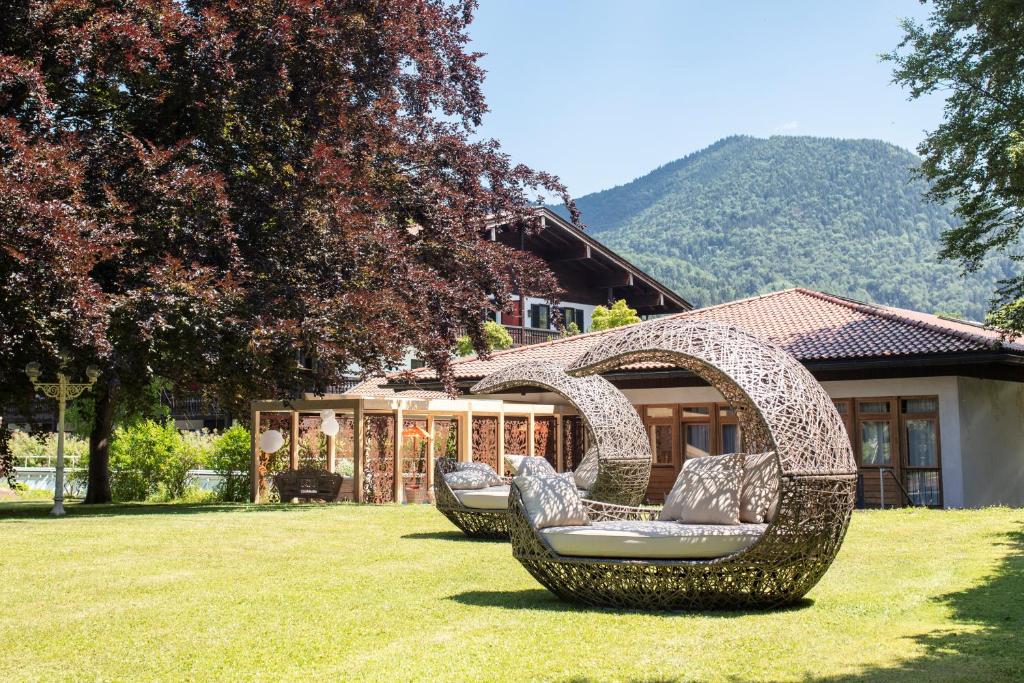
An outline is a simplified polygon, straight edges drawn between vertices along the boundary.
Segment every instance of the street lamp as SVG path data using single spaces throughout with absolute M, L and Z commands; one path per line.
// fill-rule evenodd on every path
M 50 512 L 50 516 L 62 516 L 66 513 L 63 506 L 64 494 L 64 426 L 66 401 L 78 398 L 83 392 L 92 388 L 100 374 L 99 369 L 91 365 L 86 369 L 87 383 L 71 383 L 66 375 L 59 371 L 56 383 L 43 383 L 38 381 L 42 373 L 40 363 L 32 362 L 26 366 L 25 371 L 35 390 L 47 397 L 58 401 L 58 417 L 57 462 L 55 474 L 55 486 L 54 505 Z

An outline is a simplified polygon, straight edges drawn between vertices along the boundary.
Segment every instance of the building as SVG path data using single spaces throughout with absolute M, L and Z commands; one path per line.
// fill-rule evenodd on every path
M 868 304 L 804 289 L 792 289 L 676 314 L 680 318 L 730 323 L 780 344 L 799 359 L 823 385 L 843 417 L 860 467 L 858 498 L 862 506 L 926 505 L 936 507 L 973 507 L 998 504 L 1024 505 L 1024 338 L 1002 340 L 998 332 L 976 324 L 903 309 Z M 736 419 L 719 393 L 688 372 L 673 367 L 648 364 L 623 367 L 605 375 L 631 399 L 645 422 L 655 458 L 648 499 L 658 501 L 665 496 L 686 457 L 740 451 L 744 440 Z M 555 339 L 546 343 L 493 353 L 487 360 L 471 357 L 454 362 L 455 377 L 462 392 L 488 373 L 519 361 L 544 360 L 566 364 L 616 330 Z M 439 396 L 440 385 L 430 369 L 419 369 L 414 386 L 406 381 L 369 380 L 353 388 L 354 396 Z M 563 404 L 559 397 L 526 389 L 521 394 L 494 396 L 507 402 Z

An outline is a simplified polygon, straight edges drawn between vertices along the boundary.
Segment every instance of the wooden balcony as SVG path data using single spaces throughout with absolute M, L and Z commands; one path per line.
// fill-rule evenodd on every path
M 560 332 L 556 330 L 546 330 L 526 327 L 505 325 L 504 326 L 512 338 L 514 347 L 530 345 L 550 341 L 560 336 Z

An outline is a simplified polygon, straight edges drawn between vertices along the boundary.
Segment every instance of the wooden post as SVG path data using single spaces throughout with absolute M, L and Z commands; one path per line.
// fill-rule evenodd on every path
M 505 465 L 504 464 L 504 453 L 505 447 L 504 436 L 505 432 L 504 425 L 504 413 L 502 409 L 497 416 L 497 465 L 496 470 L 499 476 L 504 476 Z
M 298 469 L 298 450 L 299 428 L 299 413 L 296 411 L 290 411 L 290 429 L 289 452 L 289 467 L 292 471 Z
M 535 427 L 535 418 L 532 410 L 528 415 L 528 432 L 527 455 L 530 456 L 534 456 L 535 452 L 535 437 L 534 433 Z
M 364 433 L 365 429 L 362 403 L 361 399 L 354 409 L 353 440 L 353 478 L 354 498 L 356 502 L 360 503 L 364 502 L 363 484 L 364 476 Z
M 404 413 L 403 409 L 400 405 L 396 410 L 396 420 L 394 454 L 393 462 L 394 472 L 394 485 L 393 492 L 394 502 L 399 505 L 402 502 L 403 484 L 402 451 L 403 443 L 402 433 L 404 429 Z
M 459 460 L 463 462 L 469 462 L 473 460 L 472 445 L 472 437 L 473 415 L 472 410 L 467 410 L 463 420 L 460 420 L 460 426 L 463 432 L 459 440 L 460 452 Z
M 562 417 L 559 413 L 555 415 L 556 441 L 556 455 L 557 471 L 562 472 L 566 471 L 563 449 L 562 436 Z
M 260 411 L 252 410 L 251 415 L 251 458 L 250 481 L 250 502 L 255 503 L 260 502 L 259 497 L 259 493 L 262 481 L 259 469 L 260 454 L 259 441 Z
M 336 436 L 326 436 L 327 460 L 327 471 L 331 473 L 335 473 L 336 442 Z
M 430 437 L 427 441 L 425 471 L 426 486 L 428 493 L 433 491 L 434 469 L 435 449 L 434 426 L 434 419 L 433 415 L 428 415 L 427 420 L 427 431 Z

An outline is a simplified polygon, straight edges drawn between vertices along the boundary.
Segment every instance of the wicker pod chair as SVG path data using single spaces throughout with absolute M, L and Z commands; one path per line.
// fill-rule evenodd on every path
M 854 503 L 856 467 L 847 434 L 829 396 L 805 368 L 781 348 L 734 327 L 718 323 L 668 320 L 642 323 L 618 333 L 576 359 L 568 369 L 569 374 L 595 373 L 638 362 L 670 363 L 690 371 L 716 388 L 736 411 L 750 453 L 775 451 L 780 482 L 777 512 L 758 539 L 743 550 L 724 557 L 703 560 L 590 558 L 559 556 L 527 515 L 520 492 L 514 482 L 510 490 L 510 534 L 514 555 L 539 582 L 561 598 L 598 606 L 638 609 L 768 608 L 792 603 L 807 593 L 827 570 L 838 551 L 849 522 Z M 622 520 L 656 520 L 660 510 L 611 505 L 585 500 L 591 522 Z
M 563 367 L 550 362 L 527 361 L 513 365 L 488 375 L 471 388 L 471 393 L 502 393 L 528 386 L 542 389 L 562 396 L 578 411 L 598 457 L 598 472 L 595 484 L 589 489 L 587 497 L 594 500 L 623 505 L 637 505 L 644 499 L 650 478 L 652 454 L 643 423 L 630 402 L 614 385 L 598 375 L 575 377 L 568 375 Z
M 642 421 L 625 396 L 608 381 L 599 376 L 573 377 L 567 375 L 562 367 L 548 362 L 526 362 L 516 364 L 485 377 L 470 390 L 474 393 L 498 393 L 528 386 L 536 387 L 559 394 L 571 403 L 579 413 L 588 432 L 598 460 L 598 472 L 595 484 L 587 493 L 587 498 L 614 504 L 634 505 L 640 503 L 646 492 L 651 470 L 651 452 Z M 434 495 L 436 508 L 471 538 L 508 538 L 508 509 L 487 510 L 465 506 L 446 482 L 444 475 L 456 467 L 452 459 L 439 459 L 435 462 Z M 511 484 L 511 477 L 504 477 L 504 483 Z
M 498 539 L 503 540 L 509 538 L 508 513 L 507 507 L 499 510 L 472 508 L 463 504 L 447 483 L 444 475 L 456 470 L 456 461 L 450 458 L 439 458 L 435 460 L 433 490 L 435 507 L 470 538 L 494 540 Z M 511 477 L 502 477 L 503 484 L 511 484 Z

